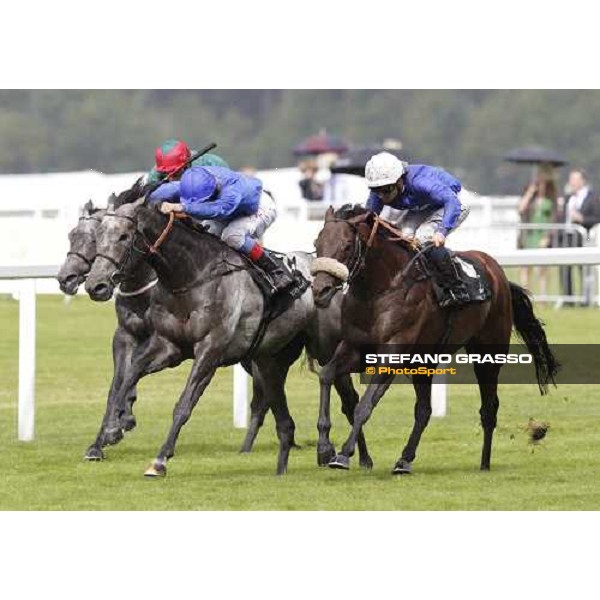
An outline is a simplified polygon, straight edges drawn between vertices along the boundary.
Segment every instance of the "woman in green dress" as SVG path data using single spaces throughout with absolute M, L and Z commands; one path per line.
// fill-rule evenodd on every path
M 539 224 L 547 224 L 556 222 L 557 188 L 553 172 L 540 171 L 535 181 L 528 186 L 519 203 L 518 210 L 522 223 Z M 518 248 L 545 248 L 550 246 L 551 230 L 540 228 L 538 229 L 525 229 L 520 231 Z M 539 277 L 540 286 L 539 293 L 545 296 L 547 287 L 547 268 L 540 266 Z M 524 287 L 528 287 L 531 271 L 531 267 L 521 267 L 521 283 Z

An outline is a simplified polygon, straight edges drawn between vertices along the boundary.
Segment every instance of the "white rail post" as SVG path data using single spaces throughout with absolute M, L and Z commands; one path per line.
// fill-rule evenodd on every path
M 432 388 L 431 397 L 432 417 L 442 417 L 446 416 L 447 410 L 447 392 L 446 375 L 435 375 L 432 380 L 433 383 Z
M 248 376 L 241 364 L 234 365 L 233 386 L 233 415 L 234 427 L 239 428 L 246 428 L 248 417 Z
M 20 284 L 19 305 L 19 384 L 18 407 L 18 441 L 30 441 L 34 440 L 35 404 L 36 322 L 36 291 L 34 279 L 23 279 Z

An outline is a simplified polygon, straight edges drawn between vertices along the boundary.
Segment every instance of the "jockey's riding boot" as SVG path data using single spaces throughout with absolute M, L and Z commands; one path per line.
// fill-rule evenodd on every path
M 465 283 L 461 280 L 456 271 L 455 266 L 447 249 L 443 247 L 439 247 L 431 249 L 429 254 L 435 265 L 438 275 L 438 282 L 444 288 L 445 296 L 439 303 L 440 307 L 444 308 L 450 306 L 462 306 L 470 302 L 470 296 L 466 287 Z
M 268 275 L 274 289 L 273 292 L 274 294 L 288 287 L 294 283 L 294 280 L 291 274 L 284 264 L 276 261 L 270 256 L 267 250 L 264 250 L 261 256 L 256 260 L 256 264 Z

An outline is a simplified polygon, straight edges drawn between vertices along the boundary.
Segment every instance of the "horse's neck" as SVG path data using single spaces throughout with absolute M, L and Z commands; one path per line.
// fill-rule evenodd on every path
M 121 286 L 121 290 L 126 293 L 133 292 L 142 288 L 157 278 L 156 272 L 154 270 L 146 261 L 142 261 L 138 268 L 134 269 L 129 277 L 125 280 Z
M 398 248 L 393 246 L 391 242 L 387 242 L 384 240 L 378 240 L 371 248 L 367 250 L 365 257 L 365 264 L 358 275 L 356 280 L 359 285 L 358 289 L 367 289 L 371 292 L 379 293 L 390 290 L 392 286 L 396 286 L 401 283 L 401 279 L 400 275 L 409 263 L 412 257 L 410 253 L 404 248 Z
M 217 240 L 208 234 L 193 232 L 175 223 L 171 230 L 159 248 L 156 254 L 148 254 L 148 265 L 153 268 L 162 284 L 169 289 L 181 289 L 201 278 L 202 271 L 210 267 L 219 254 L 220 245 Z M 154 243 L 165 229 L 168 222 L 163 216 L 153 210 L 145 209 L 139 218 L 139 228 L 149 243 Z

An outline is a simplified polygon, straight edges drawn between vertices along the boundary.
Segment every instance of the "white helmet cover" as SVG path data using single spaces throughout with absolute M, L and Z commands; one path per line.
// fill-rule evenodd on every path
M 365 175 L 367 182 L 369 188 L 375 188 L 395 183 L 406 171 L 406 164 L 395 156 L 387 152 L 382 152 L 371 157 L 367 163 L 365 169 Z

